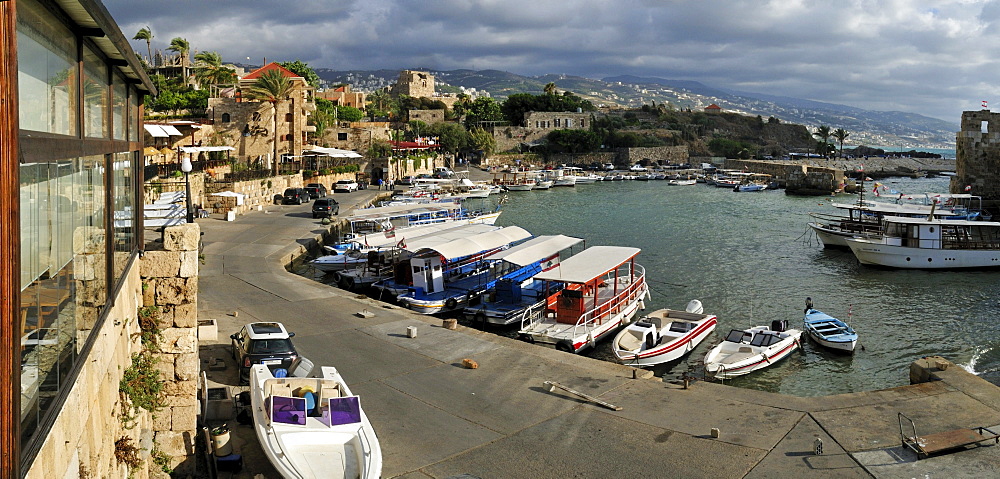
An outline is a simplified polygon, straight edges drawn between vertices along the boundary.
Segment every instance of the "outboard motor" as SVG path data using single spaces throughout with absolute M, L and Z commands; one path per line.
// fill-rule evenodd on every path
M 784 332 L 787 328 L 787 320 L 772 320 L 770 330 L 777 332 Z
M 684 311 L 695 314 L 703 314 L 703 305 L 699 300 L 695 299 L 689 302 L 686 307 Z

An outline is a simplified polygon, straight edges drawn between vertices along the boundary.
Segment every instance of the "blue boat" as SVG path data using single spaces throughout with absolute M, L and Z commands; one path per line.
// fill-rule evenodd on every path
M 858 340 L 858 335 L 848 324 L 811 307 L 811 301 L 807 300 L 807 306 L 804 317 L 804 328 L 808 335 L 821 346 L 837 351 L 849 353 L 853 353 Z

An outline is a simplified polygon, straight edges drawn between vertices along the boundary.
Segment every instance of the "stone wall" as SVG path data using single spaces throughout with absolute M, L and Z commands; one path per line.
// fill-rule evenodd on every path
M 663 147 L 623 148 L 618 150 L 616 159 L 618 164 L 631 165 L 642 162 L 646 162 L 652 164 L 665 164 L 669 163 L 678 164 L 689 162 L 688 146 L 665 146 Z
M 845 181 L 844 171 L 840 169 L 807 165 L 789 162 L 730 159 L 726 159 L 723 168 L 771 175 L 780 183 L 784 183 L 787 194 L 812 195 L 827 195 L 844 187 Z
M 983 197 L 984 205 L 995 214 L 1000 210 L 1000 113 L 993 113 L 988 110 L 962 112 L 961 131 L 956 134 L 956 175 L 951 180 L 950 193 L 964 193 L 967 186 L 971 187 L 967 192 Z M 985 122 L 986 132 L 982 131 Z

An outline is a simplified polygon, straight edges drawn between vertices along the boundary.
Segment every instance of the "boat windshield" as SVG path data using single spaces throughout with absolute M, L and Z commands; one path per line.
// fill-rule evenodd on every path
M 328 407 L 331 426 L 360 423 L 361 421 L 361 410 L 358 396 L 351 396 L 347 397 L 330 398 Z
M 306 423 L 306 398 L 275 396 L 270 396 L 271 406 L 269 410 L 272 422 L 278 423 L 302 425 Z
M 745 331 L 739 330 L 732 330 L 727 336 L 725 340 L 730 342 L 741 343 L 744 337 Z M 746 333 L 749 334 L 751 333 Z

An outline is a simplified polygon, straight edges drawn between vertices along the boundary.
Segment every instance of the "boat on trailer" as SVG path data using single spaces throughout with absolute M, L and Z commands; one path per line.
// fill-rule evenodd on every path
M 785 320 L 774 320 L 770 326 L 756 326 L 743 330 L 733 329 L 721 343 L 708 352 L 704 360 L 706 376 L 724 380 L 743 375 L 771 366 L 801 347 L 800 341 L 802 330 L 787 327 Z
M 651 366 L 676 360 L 689 353 L 717 327 L 717 316 L 710 314 L 704 314 L 702 303 L 698 300 L 691 300 L 683 311 L 670 309 L 660 309 L 649 314 L 629 325 L 616 335 L 613 342 L 612 350 L 618 360 L 626 364 L 640 366 Z
M 251 370 L 251 404 L 254 427 L 264 453 L 281 476 L 287 479 L 338 478 L 378 479 L 382 472 L 382 453 L 375 431 L 361 407 L 359 397 L 353 394 L 335 367 L 323 367 L 321 378 L 287 377 L 275 369 L 276 376 L 267 365 L 255 365 Z
M 813 308 L 811 301 L 807 297 L 807 305 L 804 315 L 804 328 L 808 336 L 821 346 L 835 351 L 853 353 L 858 340 L 858 333 L 845 322 Z
M 536 275 L 535 279 L 546 282 L 546 307 L 543 315 L 523 318 L 517 337 L 528 342 L 552 346 L 561 351 L 576 353 L 593 346 L 601 339 L 607 337 L 631 321 L 639 310 L 644 308 L 644 300 L 649 294 L 643 267 L 635 262 L 635 257 L 641 252 L 639 248 L 611 246 L 593 246 L 563 261 L 558 267 Z

